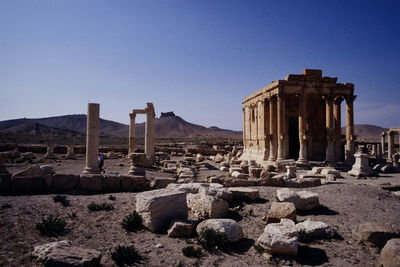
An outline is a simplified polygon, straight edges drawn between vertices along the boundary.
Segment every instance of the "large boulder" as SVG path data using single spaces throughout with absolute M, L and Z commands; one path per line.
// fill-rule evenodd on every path
M 209 228 L 222 233 L 226 235 L 228 241 L 231 242 L 236 242 L 242 239 L 243 237 L 243 230 L 241 226 L 235 221 L 231 219 L 209 219 L 203 221 L 197 226 L 196 231 L 198 234 L 204 229 Z
M 265 227 L 264 232 L 258 239 L 257 244 L 261 246 L 268 253 L 274 255 L 291 255 L 296 256 L 298 251 L 298 232 L 293 221 L 289 219 L 282 219 L 280 223 L 275 223 L 269 224 Z
M 192 234 L 194 229 L 194 225 L 192 223 L 182 220 L 173 220 L 170 225 L 170 227 L 168 230 L 168 236 L 171 237 L 190 237 Z
M 391 225 L 385 222 L 366 222 L 358 225 L 353 229 L 352 234 L 353 239 L 360 243 L 367 244 L 371 244 L 381 248 L 385 245 L 388 240 L 397 237 L 397 233 L 391 226 Z
M 100 266 L 100 262 L 102 254 L 98 251 L 93 249 L 81 248 L 83 247 L 72 246 L 70 242 L 66 240 L 61 240 L 63 241 L 59 241 L 43 244 L 44 245 L 35 246 L 33 251 L 32 256 L 44 263 L 44 266 L 56 266 L 91 267 Z
M 313 193 L 308 191 L 296 191 L 298 192 L 285 188 L 277 190 L 277 196 L 280 202 L 290 202 L 294 204 L 298 210 L 309 210 L 315 208 L 319 206 L 319 196 L 317 193 Z
M 386 244 L 381 251 L 381 253 L 379 259 L 379 264 L 383 266 L 384 267 L 399 267 L 400 265 L 400 241 L 399 237 L 394 239 L 390 239 Z
M 327 224 L 323 222 L 319 221 L 313 221 L 309 218 L 303 222 L 296 224 L 296 227 L 298 232 L 302 232 L 308 237 L 317 239 L 321 239 L 326 238 L 328 239 L 333 237 L 336 233 L 335 229 L 331 227 Z
M 186 219 L 188 214 L 188 209 L 186 201 L 186 193 L 182 192 L 166 190 L 166 189 L 157 190 L 149 191 L 137 194 L 136 199 L 136 210 L 142 217 L 143 221 L 143 225 L 151 231 L 156 232 L 164 228 L 168 227 L 169 223 L 174 219 Z
M 208 195 L 205 191 L 201 190 L 198 194 L 188 194 L 187 204 L 190 211 L 191 216 L 195 219 L 220 218 L 226 216 L 229 210 L 229 205 L 227 201 L 218 198 L 214 196 Z
M 268 212 L 267 217 L 267 224 L 272 223 L 278 223 L 284 218 L 296 221 L 296 209 L 294 204 L 289 202 L 273 202 Z

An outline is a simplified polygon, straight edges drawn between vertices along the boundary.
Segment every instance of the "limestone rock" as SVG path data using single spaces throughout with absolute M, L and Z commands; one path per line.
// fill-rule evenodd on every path
M 263 169 L 261 167 L 257 167 L 251 166 L 249 168 L 249 174 L 251 178 L 260 178 L 260 175 Z
M 388 223 L 384 222 L 366 222 L 358 225 L 353 229 L 352 234 L 353 239 L 360 243 L 367 244 L 372 244 L 381 248 L 384 246 L 389 239 L 396 237 L 396 233 L 394 229 Z
M 224 186 L 227 187 L 237 187 L 254 186 L 255 184 L 255 182 L 251 180 L 241 179 L 226 179 L 224 182 Z
M 208 228 L 210 228 L 225 234 L 229 242 L 236 242 L 242 239 L 244 234 L 243 235 L 243 230 L 241 226 L 235 221 L 231 219 L 210 219 L 202 221 L 196 228 L 197 233 L 200 233 L 203 229 Z
M 171 237 L 190 237 L 192 234 L 194 229 L 194 225 L 192 223 L 182 220 L 173 220 L 170 225 L 170 227 L 168 231 L 168 236 Z
M 173 184 L 169 184 L 166 189 L 183 192 L 195 194 L 199 192 L 200 188 L 205 187 L 205 186 L 208 187 L 211 185 L 204 183 L 195 183 L 179 184 L 171 183 Z
M 46 174 L 51 174 L 51 175 L 56 173 L 53 166 L 51 165 L 41 165 L 40 168 L 45 171 Z
M 223 161 L 224 159 L 224 158 L 219 152 L 215 157 L 214 161 L 215 163 L 219 163 Z
M 228 190 L 233 193 L 233 198 L 236 199 L 242 200 L 245 199 L 255 201 L 258 197 L 259 199 L 259 190 L 246 187 L 230 187 Z
M 210 195 L 208 195 L 203 191 L 201 191 L 193 196 L 188 197 L 188 207 L 192 216 L 196 219 L 213 218 L 219 218 L 223 217 L 227 215 L 229 209 L 229 205 L 227 201 L 220 199 Z
M 273 223 L 269 224 L 265 227 L 264 232 L 258 239 L 257 243 L 264 248 L 266 252 L 274 255 L 292 255 L 296 256 L 298 251 L 298 232 L 293 221 L 289 219 L 282 219 L 280 223 Z
M 384 267 L 399 267 L 400 265 L 400 241 L 399 237 L 394 239 L 390 239 L 386 244 L 381 251 L 381 252 L 379 260 L 379 264 L 383 266 Z
M 273 202 L 268 212 L 267 217 L 267 224 L 272 223 L 278 223 L 284 218 L 296 221 L 296 209 L 294 204 L 289 202 Z
M 293 179 L 285 180 L 285 183 L 286 187 L 295 188 L 304 188 L 320 186 L 321 184 L 321 179 L 317 178 L 295 178 Z
M 296 224 L 296 227 L 298 232 L 303 231 L 306 235 L 310 237 L 319 239 L 320 238 L 332 238 L 335 234 L 336 233 L 335 229 L 331 227 L 327 224 L 323 222 L 317 221 L 313 221 L 309 218 L 303 222 Z
M 70 242 L 66 240 L 54 242 L 43 244 L 44 245 L 35 246 L 32 255 L 40 261 L 44 262 L 44 266 L 75 266 L 73 267 L 99 266 L 102 254 L 98 251 L 93 249 L 89 249 L 80 247 L 72 246 Z
M 319 206 L 319 196 L 317 193 L 313 193 L 308 191 L 300 191 L 296 192 L 286 188 L 281 189 L 277 190 L 277 196 L 280 202 L 289 202 L 293 203 L 296 207 L 296 209 L 303 210 L 309 210 Z
M 136 211 L 142 216 L 143 220 L 143 225 L 151 231 L 156 232 L 168 226 L 171 220 L 176 219 L 187 219 L 188 209 L 186 201 L 186 193 L 182 192 L 172 191 L 164 189 L 160 189 L 158 190 L 148 191 L 137 194 L 136 199 Z
M 200 191 L 202 191 L 204 190 L 206 194 L 210 195 L 223 200 L 227 201 L 228 203 L 232 202 L 233 198 L 233 193 L 226 188 L 216 188 L 215 186 L 211 186 L 208 188 L 205 187 L 200 189 Z

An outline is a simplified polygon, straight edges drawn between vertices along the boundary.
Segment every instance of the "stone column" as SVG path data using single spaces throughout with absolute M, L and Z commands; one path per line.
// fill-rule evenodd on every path
M 382 145 L 381 149 L 381 153 L 383 158 L 385 158 L 385 142 L 386 132 L 382 132 L 381 135 L 381 147 Z
M 345 158 L 346 162 L 354 162 L 354 157 L 355 151 L 354 142 L 355 138 L 354 133 L 354 116 L 353 103 L 356 97 L 357 96 L 351 95 L 347 95 L 346 97 L 345 95 L 346 105 L 346 139 Z
M 269 107 L 269 103 L 268 99 L 265 99 L 264 102 L 264 130 L 265 136 L 264 134 L 265 141 L 265 145 L 264 160 L 268 160 L 270 152 L 270 122 Z
M 342 134 L 341 129 L 341 103 L 343 100 L 343 96 L 338 96 L 340 97 L 335 97 L 334 102 L 334 118 L 335 138 L 335 149 L 334 147 L 335 153 L 335 160 L 340 161 L 338 160 L 343 160 L 341 152 L 342 143 L 341 142 L 341 138 Z
M 277 158 L 277 118 L 276 113 L 277 105 L 277 101 L 276 97 L 270 97 L 269 100 L 270 130 L 269 132 L 270 136 L 270 153 L 268 161 L 271 163 L 275 162 Z
M 263 158 L 263 154 L 265 151 L 265 122 L 264 105 L 264 101 L 259 101 L 258 104 L 258 110 L 259 116 L 258 123 L 259 121 L 258 136 L 258 148 L 260 152 L 261 150 L 262 160 Z
M 251 111 L 249 106 L 247 106 L 245 107 L 246 111 L 246 137 L 248 145 L 249 145 L 249 141 L 251 138 Z
M 388 131 L 388 154 L 387 159 L 391 159 L 393 154 L 394 154 L 394 132 L 390 131 Z
M 334 141 L 335 135 L 334 137 L 333 120 L 333 97 L 331 96 L 325 96 L 326 106 L 326 136 L 327 140 L 326 155 L 325 161 L 328 162 L 333 162 L 334 160 Z
M 74 145 L 72 144 L 71 143 L 68 147 L 66 156 L 64 157 L 67 159 L 73 159 L 75 158 L 74 153 Z
M 86 148 L 86 165 L 84 173 L 93 174 L 100 173 L 98 165 L 99 140 L 99 109 L 100 105 L 96 103 L 88 103 L 87 121 L 87 125 Z
M 376 158 L 380 158 L 378 159 L 382 158 L 382 152 L 381 143 L 377 143 L 376 146 Z
M 54 144 L 52 143 L 48 143 L 48 146 L 47 151 L 44 157 L 46 159 L 54 159 L 57 157 L 54 154 Z
M 146 113 L 146 117 L 145 138 L 145 153 L 147 157 L 153 161 L 155 160 L 155 112 L 154 107 L 152 103 L 147 103 Z
M 307 104 L 305 95 L 301 95 L 299 98 L 299 116 L 298 120 L 299 126 L 299 141 L 300 145 L 299 152 L 299 157 L 297 161 L 299 163 L 306 163 L 308 162 L 307 158 L 307 154 L 306 133 L 306 104 Z
M 284 95 L 280 94 L 278 97 L 277 107 L 278 123 L 277 122 L 278 134 L 278 153 L 277 160 L 281 160 L 285 158 L 286 147 L 285 146 L 285 127 L 286 123 L 285 114 L 285 102 Z
M 129 147 L 128 158 L 132 152 L 133 153 L 134 153 L 135 145 L 135 123 L 136 113 L 131 113 L 129 114 L 130 118 L 129 133 Z
M 245 149 L 246 147 L 246 118 L 245 109 L 243 106 L 242 110 L 243 114 L 243 143 Z

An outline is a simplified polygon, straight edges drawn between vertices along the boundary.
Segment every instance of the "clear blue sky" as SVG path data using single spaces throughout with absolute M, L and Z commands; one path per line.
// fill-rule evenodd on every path
M 248 95 L 275 80 L 282 79 L 289 73 L 300 73 L 305 68 L 321 68 L 326 76 L 338 77 L 340 82 L 354 82 L 358 97 L 355 103 L 355 124 L 374 124 L 387 127 L 400 125 L 400 5 L 398 1 L 292 1 L 176 0 L 110 1 L 64 0 L 0 0 L 0 120 L 28 117 L 40 117 L 86 113 L 87 101 L 101 103 L 101 117 L 124 123 L 129 123 L 128 113 L 134 108 L 144 108 L 147 102 L 153 102 L 158 116 L 163 111 L 173 111 L 188 121 L 203 125 L 242 130 L 241 102 Z

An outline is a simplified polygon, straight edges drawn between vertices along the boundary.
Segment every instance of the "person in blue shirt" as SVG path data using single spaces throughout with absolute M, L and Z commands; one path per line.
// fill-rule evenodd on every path
M 100 153 L 98 156 L 98 166 L 100 171 L 102 172 L 105 170 L 103 169 L 104 163 L 104 158 L 102 154 Z

